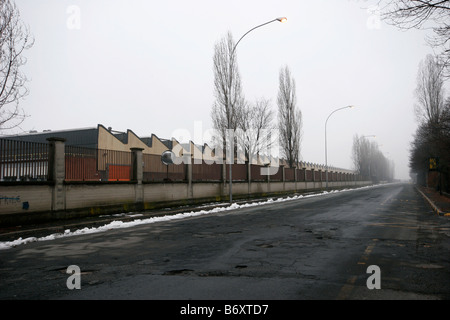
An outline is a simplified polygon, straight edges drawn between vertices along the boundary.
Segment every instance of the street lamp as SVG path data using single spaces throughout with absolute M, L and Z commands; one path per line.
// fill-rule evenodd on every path
M 327 122 L 331 115 L 340 110 L 342 110 L 347 108 L 351 108 L 355 107 L 351 105 L 345 107 L 339 108 L 330 113 L 326 120 L 325 125 L 325 156 L 326 174 L 326 187 L 328 190 L 328 172 L 327 153 Z
M 259 25 L 254 27 L 248 31 L 242 36 L 241 37 L 237 42 L 234 47 L 232 51 L 232 56 L 231 56 L 233 59 L 233 54 L 236 48 L 239 43 L 247 34 L 256 29 L 263 26 L 273 22 L 278 21 L 282 23 L 284 23 L 288 20 L 287 19 L 286 17 L 281 17 L 277 18 Z
M 231 92 L 232 82 L 232 70 L 234 55 L 237 46 L 242 39 L 249 33 L 254 30 L 258 28 L 276 21 L 283 23 L 287 21 L 287 17 L 280 17 L 264 23 L 254 27 L 248 31 L 237 41 L 232 50 L 230 59 L 229 68 L 229 72 L 230 78 L 228 92 L 229 93 Z M 230 152 L 231 158 L 229 165 L 229 200 L 232 204 L 232 165 L 234 162 L 234 137 L 230 132 L 232 128 L 228 128 L 230 148 Z M 230 99 L 227 99 L 227 113 L 228 126 L 231 122 L 230 115 Z

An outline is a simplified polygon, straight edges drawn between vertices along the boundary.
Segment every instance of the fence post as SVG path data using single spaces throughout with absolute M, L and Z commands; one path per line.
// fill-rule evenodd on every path
M 54 137 L 46 138 L 49 143 L 49 154 L 48 175 L 48 179 L 54 183 L 52 193 L 52 211 L 63 210 L 65 209 L 65 192 L 64 188 L 65 172 L 65 143 L 66 139 Z
M 132 181 L 134 181 L 138 183 L 138 184 L 142 184 L 143 178 L 143 152 L 141 152 L 145 149 L 141 148 L 129 148 L 132 152 Z
M 248 193 L 250 196 L 251 192 L 251 161 L 249 161 L 251 160 L 247 161 L 247 173 L 248 189 Z
M 189 199 L 193 198 L 193 194 L 192 173 L 193 173 L 192 170 L 193 158 L 191 153 L 186 153 L 184 154 L 183 155 L 183 163 L 185 163 L 186 173 L 186 179 L 188 184 L 187 189 L 187 198 Z
M 193 166 L 192 162 L 191 162 L 187 164 L 187 168 L 188 182 L 188 199 L 194 198 L 193 197 L 193 190 L 192 175 L 193 171 L 192 173 Z
M 267 193 L 270 193 L 271 188 L 270 187 L 270 161 L 269 163 L 264 165 L 267 169 Z
M 221 175 L 222 185 L 221 192 L 221 196 L 224 196 L 224 198 L 227 194 L 228 189 L 227 188 L 227 166 L 225 157 L 223 157 L 221 167 L 222 174 Z
M 136 183 L 135 190 L 135 199 L 136 203 L 143 203 L 144 199 L 143 184 L 142 186 L 143 176 L 143 148 L 130 148 L 130 149 L 132 153 L 132 179 L 130 179 Z
M 299 164 L 297 163 L 294 167 L 294 177 L 295 185 L 294 183 L 295 187 L 295 192 L 297 192 L 297 184 L 298 172 L 297 172 Z
M 323 170 L 321 169 L 318 170 L 319 176 L 319 180 L 321 190 L 323 187 Z

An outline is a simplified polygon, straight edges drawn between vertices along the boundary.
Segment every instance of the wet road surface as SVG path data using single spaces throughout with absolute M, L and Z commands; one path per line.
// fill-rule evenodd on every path
M 0 251 L 0 299 L 230 299 L 234 300 L 357 299 L 450 299 L 450 221 L 448 217 L 438 216 L 411 184 L 392 184 L 256 206 L 184 219 L 143 225 L 129 228 L 26 244 Z M 80 267 L 81 289 L 68 290 L 67 281 L 70 275 L 65 272 L 70 264 Z M 368 272 L 368 266 L 377 266 L 380 272 L 374 281 L 380 285 L 380 289 L 369 289 L 367 283 L 372 274 Z

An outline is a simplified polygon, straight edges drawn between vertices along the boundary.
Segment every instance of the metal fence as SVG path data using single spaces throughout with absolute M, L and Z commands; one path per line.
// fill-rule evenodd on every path
M 98 151 L 94 149 L 85 148 L 69 146 L 65 146 L 65 181 L 97 181 L 101 180 L 101 179 L 97 164 Z
M 203 161 L 202 162 L 201 164 L 195 164 L 195 162 L 192 166 L 192 180 L 195 181 L 220 181 L 222 178 L 222 166 L 221 164 L 213 163 L 207 163 Z
M 180 165 L 172 164 L 166 165 L 161 162 L 161 156 L 157 155 L 149 154 L 143 154 L 143 162 L 144 166 L 143 173 L 143 182 L 160 181 L 182 181 L 186 180 L 186 168 L 185 164 L 178 164 Z
M 131 158 L 131 152 L 89 148 L 70 146 L 65 146 L 65 181 L 131 181 L 131 175 L 132 165 Z
M 48 173 L 49 145 L 46 143 L 39 143 L 4 139 L 0 139 L 0 181 L 46 181 L 48 177 Z
M 65 145 L 65 181 L 130 181 L 132 177 L 132 152 L 80 147 Z M 4 139 L 0 139 L 0 181 L 48 181 L 49 159 L 49 144 Z M 188 165 L 183 163 L 166 165 L 162 163 L 160 155 L 142 154 L 143 182 L 180 181 L 188 181 Z M 269 177 L 260 170 L 265 166 L 251 164 L 250 169 L 250 175 L 251 181 L 307 181 L 325 181 L 327 175 L 323 170 L 318 171 L 295 168 L 285 168 L 279 167 L 276 172 L 271 168 L 272 175 Z M 229 181 L 229 166 L 216 163 L 206 163 L 202 160 L 202 164 L 192 163 L 192 181 Z M 232 173 L 232 181 L 249 181 L 248 164 L 233 164 Z M 349 174 L 330 172 L 328 176 L 329 181 L 353 180 Z

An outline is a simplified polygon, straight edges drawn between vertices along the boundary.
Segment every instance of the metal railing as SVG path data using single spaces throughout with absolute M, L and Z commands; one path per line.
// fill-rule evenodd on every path
M 131 181 L 131 152 L 110 150 L 90 148 L 71 146 L 65 146 L 65 181 Z
M 30 142 L 6 139 L 0 139 L 0 181 L 46 181 L 48 177 L 49 145 L 46 143 L 42 143 Z
M 81 147 L 66 145 L 64 157 L 65 161 L 65 181 L 132 181 L 132 152 Z M 29 181 L 47 181 L 49 168 L 49 143 L 28 142 L 9 139 L 0 139 L 0 181 L 18 182 Z M 188 181 L 188 166 L 183 163 L 166 165 L 162 163 L 160 155 L 142 154 L 143 182 L 180 181 Z M 324 172 L 302 168 L 284 168 L 280 166 L 278 171 L 270 177 L 270 181 L 324 181 Z M 202 164 L 192 163 L 192 181 L 222 181 L 225 173 L 225 181 L 228 181 L 228 165 L 224 169 L 222 165 L 217 163 L 209 164 L 202 160 Z M 250 171 L 250 181 L 268 181 L 268 177 L 261 174 L 261 170 L 264 166 L 251 164 L 250 168 L 245 164 L 233 164 L 233 181 L 248 181 Z M 329 172 L 329 181 L 340 181 L 352 180 L 356 178 L 346 173 Z

